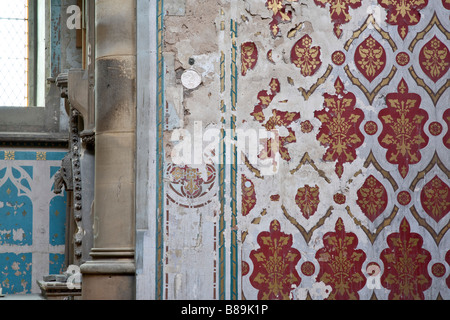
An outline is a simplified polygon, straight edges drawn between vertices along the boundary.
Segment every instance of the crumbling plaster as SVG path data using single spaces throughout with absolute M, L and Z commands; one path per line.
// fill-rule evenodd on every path
M 226 177 L 217 178 L 207 202 L 194 199 L 171 198 L 181 185 L 169 172 L 164 173 L 165 200 L 164 209 L 166 293 L 168 298 L 222 298 L 219 293 L 226 292 L 225 298 L 256 298 L 258 291 L 250 276 L 256 267 L 248 258 L 262 247 L 260 236 L 270 230 L 274 221 L 279 222 L 282 233 L 292 236 L 292 246 L 302 255 L 296 269 L 307 262 L 315 266 L 315 274 L 302 277 L 301 287 L 292 289 L 291 299 L 324 299 L 330 294 L 328 286 L 315 280 L 323 262 L 315 256 L 326 246 L 325 235 L 335 231 L 339 222 L 343 221 L 346 233 L 355 235 L 366 256 L 360 272 L 369 280 L 368 263 L 375 262 L 381 265 L 380 254 L 387 246 L 386 238 L 398 231 L 400 222 L 405 216 L 411 225 L 411 231 L 424 238 L 424 248 L 432 253 L 434 261 L 441 260 L 448 240 L 444 236 L 440 244 L 423 227 L 422 222 L 412 217 L 408 207 L 399 205 L 398 193 L 409 188 L 416 174 L 401 179 L 395 167 L 386 158 L 376 136 L 365 133 L 363 142 L 355 149 L 355 159 L 343 163 L 341 175 L 336 174 L 336 161 L 324 161 L 327 148 L 318 138 L 323 124 L 316 112 L 330 110 L 324 103 L 325 94 L 332 95 L 337 92 L 336 81 L 341 78 L 345 91 L 355 95 L 355 113 L 364 114 L 364 122 L 354 130 L 364 132 L 363 123 L 373 121 L 381 128 L 377 113 L 386 106 L 386 95 L 394 91 L 402 77 L 409 78 L 410 92 L 422 92 L 411 78 L 408 68 L 398 69 L 389 86 L 384 86 L 371 102 L 361 91 L 332 57 L 337 50 L 345 51 L 347 70 L 364 81 L 365 90 L 372 91 L 389 72 L 387 67 L 374 83 L 364 80 L 354 60 L 361 37 L 373 36 L 386 50 L 386 62 L 394 66 L 398 52 L 409 50 L 408 45 L 413 36 L 403 42 L 395 28 L 386 23 L 386 11 L 375 1 L 363 1 L 361 6 L 349 9 L 350 18 L 342 27 L 342 36 L 335 36 L 334 25 L 330 18 L 329 3 L 323 8 L 312 1 L 279 1 L 293 14 L 290 21 L 277 24 L 281 31 L 274 37 L 269 26 L 273 13 L 262 0 L 220 1 L 166 0 L 164 27 L 165 98 L 164 139 L 166 168 L 170 168 L 177 142 L 172 139 L 179 128 L 189 133 L 195 142 L 203 138 L 195 135 L 197 129 L 230 129 L 228 136 L 239 130 L 246 132 L 264 130 L 274 111 L 287 112 L 300 117 L 288 125 L 277 125 L 281 137 L 294 133 L 296 140 L 286 145 L 291 160 L 276 158 L 276 165 L 268 166 L 262 162 L 246 164 L 241 154 L 237 154 L 237 164 L 225 163 Z M 363 213 L 357 203 L 357 194 L 370 174 L 382 182 L 387 194 L 387 207 L 375 223 Z M 320 48 L 320 65 L 313 76 L 304 76 L 291 60 L 293 46 L 307 35 L 311 40 L 311 46 Z M 296 198 L 299 188 L 307 185 L 320 189 L 317 213 L 306 218 L 302 217 Z M 261 90 L 273 91 L 271 79 L 279 80 L 278 91 L 268 107 L 261 111 L 266 121 L 258 122 L 251 114 L 258 102 Z M 257 63 L 241 75 L 241 45 L 251 42 L 258 51 Z M 200 86 L 188 90 L 181 77 L 188 71 L 195 71 L 201 78 Z M 249 215 L 242 215 L 245 190 L 253 185 L 254 202 Z M 205 187 L 208 174 L 204 163 L 185 163 L 179 165 L 197 169 Z M 432 3 L 416 30 L 423 30 L 427 25 L 432 13 L 440 4 Z M 371 299 L 375 293 L 366 287 L 359 291 L 359 299 Z M 433 280 L 438 284 L 427 292 L 427 298 L 437 296 L 443 283 Z M 379 288 L 375 295 L 380 299 L 387 299 L 389 292 L 388 288 Z M 413 170 L 422 170 L 431 160 L 430 155 L 423 153 L 423 162 Z M 412 192 L 416 192 L 414 205 L 421 206 L 417 196 L 423 185 L 422 180 Z M 422 96 L 425 102 L 421 106 L 432 114 L 427 96 Z M 313 131 L 302 130 L 303 122 L 310 122 Z M 371 152 L 376 153 L 376 160 L 366 165 Z M 438 224 L 430 223 L 438 230 L 445 228 L 445 221 Z M 244 263 L 248 263 L 249 274 L 242 276 Z M 220 197 L 221 187 L 226 188 L 225 200 Z M 225 275 L 225 289 L 218 274 Z M 437 168 L 427 175 L 441 174 Z M 212 152 L 216 155 L 223 151 L 218 147 Z M 370 15 L 374 23 L 364 24 Z M 239 292 L 232 286 L 239 281 Z M 227 156 L 232 156 L 232 150 L 227 150 Z M 247 187 L 243 177 L 251 182 Z M 386 31 L 383 36 L 376 28 Z M 399 182 L 395 188 L 391 180 Z M 226 251 L 219 251 L 222 243 Z M 267 56 L 271 49 L 271 62 Z M 223 222 L 226 229 L 219 230 Z M 391 50 L 393 42 L 398 46 Z

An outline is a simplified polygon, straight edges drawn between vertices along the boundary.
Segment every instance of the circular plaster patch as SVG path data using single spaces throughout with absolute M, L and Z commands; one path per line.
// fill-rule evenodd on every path
M 188 70 L 183 73 L 183 74 L 181 78 L 181 81 L 183 85 L 186 89 L 195 89 L 201 84 L 202 80 L 201 76 L 195 71 L 193 70 Z

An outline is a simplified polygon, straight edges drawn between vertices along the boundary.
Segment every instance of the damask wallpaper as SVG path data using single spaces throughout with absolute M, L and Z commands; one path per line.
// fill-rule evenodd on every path
M 315 300 L 366 299 L 450 299 L 450 181 L 450 72 L 450 2 L 446 0 L 312 0 L 166 1 L 158 6 L 158 100 L 157 128 L 159 157 L 157 162 L 156 297 L 162 299 L 311 299 Z M 181 4 L 183 10 L 174 10 L 174 3 Z

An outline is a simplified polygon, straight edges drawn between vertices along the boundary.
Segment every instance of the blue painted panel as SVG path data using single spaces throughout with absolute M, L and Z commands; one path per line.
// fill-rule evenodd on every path
M 61 274 L 65 272 L 65 267 L 66 269 L 65 262 L 65 255 L 63 254 L 50 254 L 49 257 L 49 274 L 54 275 Z
M 49 241 L 50 245 L 54 246 L 65 245 L 66 217 L 67 194 L 64 192 L 63 196 L 58 196 L 52 199 L 50 203 L 49 214 L 50 215 L 49 220 L 50 225 L 49 228 L 50 231 L 49 236 L 50 237 Z
M 55 174 L 62 168 L 60 167 L 50 167 L 50 179 L 54 180 Z
M 33 205 L 31 200 L 25 195 L 19 195 L 19 191 L 9 178 L 0 188 L 0 245 L 17 245 L 21 246 L 28 245 L 32 245 L 33 241 L 32 233 L 33 213 Z
M 32 283 L 32 254 L 30 253 L 16 255 L 11 253 L 6 253 L 4 254 L 0 254 L 0 265 L 2 269 L 0 273 L 0 285 L 2 288 L 4 294 L 26 294 L 31 293 Z
M 61 161 L 67 154 L 67 152 L 47 152 L 46 155 L 46 160 L 51 161 Z
M 39 279 L 32 278 L 32 259 L 34 252 L 46 253 L 49 261 L 39 261 L 39 265 L 34 265 L 35 270 L 45 270 L 48 266 L 50 274 L 61 274 L 65 268 L 65 262 L 64 247 L 65 243 L 67 194 L 55 195 L 52 188 L 48 188 L 54 183 L 54 177 L 62 160 L 68 152 L 50 151 L 23 150 L 19 151 L 9 150 L 1 150 L 0 155 L 0 246 L 1 250 L 0 259 L 0 284 L 5 294 L 31 294 L 33 285 Z M 33 222 L 36 218 L 41 219 L 49 233 L 46 240 L 44 234 L 39 233 L 33 234 Z M 48 204 L 47 208 L 43 208 L 43 204 Z M 25 252 L 25 254 L 16 254 L 19 252 Z M 26 246 L 33 246 L 31 249 Z

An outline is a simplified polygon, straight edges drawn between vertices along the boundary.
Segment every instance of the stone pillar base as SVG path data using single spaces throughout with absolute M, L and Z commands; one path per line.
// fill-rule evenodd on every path
M 94 249 L 91 254 L 95 260 L 87 262 L 81 266 L 82 280 L 82 300 L 135 300 L 135 268 L 134 259 L 130 259 L 131 252 L 126 253 L 125 251 L 114 253 L 110 251 L 101 253 Z
M 100 274 L 85 274 L 83 277 L 83 281 L 82 300 L 135 300 L 134 288 L 135 288 L 135 275 L 118 275 L 108 274 L 104 275 Z

